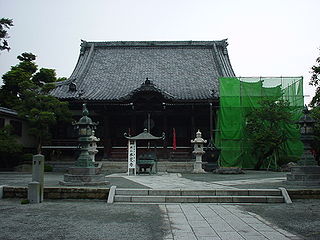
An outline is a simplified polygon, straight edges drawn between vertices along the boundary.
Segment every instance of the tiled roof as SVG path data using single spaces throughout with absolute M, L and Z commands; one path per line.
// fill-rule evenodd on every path
M 61 99 L 73 99 L 99 101 L 117 101 L 124 99 L 141 86 L 147 77 L 153 82 L 155 88 L 171 97 L 174 100 L 200 100 L 212 98 L 212 90 L 218 98 L 218 77 L 235 76 L 228 56 L 226 39 L 221 41 L 165 41 L 143 42 L 89 42 L 83 41 L 81 45 L 80 54 L 77 64 L 72 74 L 68 80 L 58 83 L 57 87 L 50 93 Z
M 17 116 L 18 114 L 15 110 L 3 107 L 0 107 L 0 113 L 13 116 Z

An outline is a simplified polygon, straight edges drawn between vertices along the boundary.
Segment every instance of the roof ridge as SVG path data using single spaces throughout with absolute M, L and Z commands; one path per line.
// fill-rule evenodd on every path
M 186 40 L 184 41 L 89 41 L 81 40 L 81 47 L 84 48 L 88 48 L 94 45 L 94 47 L 150 47 L 155 46 L 153 47 L 162 46 L 169 46 L 173 47 L 184 46 L 215 46 L 221 46 L 225 47 L 228 45 L 227 40 L 228 39 L 223 39 L 223 40 L 201 41 Z

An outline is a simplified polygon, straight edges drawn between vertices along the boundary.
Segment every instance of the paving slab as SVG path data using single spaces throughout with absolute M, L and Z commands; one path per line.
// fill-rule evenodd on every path
M 186 204 L 182 203 L 173 206 L 165 204 L 159 206 L 164 215 L 168 216 L 173 239 L 217 239 L 222 240 L 224 239 L 231 240 L 239 239 L 243 240 L 260 239 L 279 240 L 302 239 L 293 234 L 267 223 L 254 215 L 242 210 L 240 206 L 231 206 L 229 209 L 229 205 L 203 204 Z

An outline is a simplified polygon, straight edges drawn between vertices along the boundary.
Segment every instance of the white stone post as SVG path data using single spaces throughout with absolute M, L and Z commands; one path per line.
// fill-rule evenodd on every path
M 202 135 L 199 129 L 198 132 L 196 134 L 196 138 L 193 140 L 191 140 L 191 143 L 194 144 L 194 149 L 193 154 L 195 155 L 196 159 L 194 165 L 193 173 L 203 173 L 205 172 L 202 167 L 202 155 L 205 153 L 203 149 L 203 145 L 208 142 L 202 138 Z
M 33 156 L 32 173 L 32 180 L 33 181 L 28 184 L 28 200 L 32 203 L 39 203 L 43 201 L 44 187 L 44 156 L 40 154 L 38 154 Z

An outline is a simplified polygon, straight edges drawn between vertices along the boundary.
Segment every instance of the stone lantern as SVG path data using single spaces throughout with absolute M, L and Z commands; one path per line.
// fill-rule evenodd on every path
M 64 174 L 64 181 L 60 181 L 60 185 L 75 186 L 87 186 L 104 185 L 109 183 L 105 180 L 105 176 L 101 172 L 101 167 L 96 167 L 92 158 L 90 154 L 90 145 L 95 141 L 96 143 L 99 139 L 93 139 L 94 135 L 94 130 L 98 124 L 93 122 L 89 116 L 88 118 L 89 112 L 86 107 L 86 104 L 83 104 L 82 116 L 78 122 L 74 122 L 73 124 L 78 132 L 79 136 L 78 140 L 79 144 L 80 152 L 79 156 L 76 161 L 75 166 L 68 168 L 68 174 Z M 98 152 L 96 150 L 92 152 Z
M 193 140 L 191 140 L 191 143 L 194 144 L 194 149 L 193 153 L 196 157 L 195 163 L 194 164 L 194 168 L 193 172 L 196 173 L 204 173 L 204 171 L 202 167 L 202 154 L 203 156 L 205 152 L 203 149 L 205 143 L 207 143 L 207 140 L 205 140 L 202 138 L 202 134 L 199 129 L 198 132 L 196 134 L 196 138 Z
M 310 113 L 306 105 L 303 111 L 304 115 L 301 117 L 297 123 L 301 126 L 300 127 L 301 138 L 300 138 L 304 145 L 304 152 L 299 162 L 298 161 L 299 165 L 305 165 L 303 166 L 312 165 L 317 165 L 317 164 L 311 151 L 312 150 L 311 145 L 314 140 L 314 126 L 316 122 L 310 115 Z
M 75 166 L 78 167 L 95 167 L 91 157 L 90 158 L 89 150 L 89 146 L 92 141 L 92 135 L 98 124 L 93 122 L 89 116 L 88 118 L 89 112 L 86 107 L 86 104 L 83 104 L 83 108 L 82 115 L 83 115 L 78 122 L 74 122 L 73 124 L 78 132 L 79 136 L 78 140 L 80 148 L 80 154 L 76 162 Z
M 300 125 L 301 140 L 304 145 L 304 151 L 301 157 L 300 161 L 298 161 L 298 166 L 291 167 L 291 173 L 287 174 L 287 184 L 304 185 L 316 185 L 316 186 L 320 185 L 320 166 L 318 166 L 311 151 L 311 144 L 314 139 L 314 129 L 315 120 L 309 115 L 309 111 L 306 105 L 303 111 L 304 115 L 301 117 L 297 123 Z

